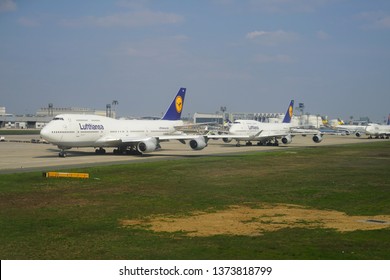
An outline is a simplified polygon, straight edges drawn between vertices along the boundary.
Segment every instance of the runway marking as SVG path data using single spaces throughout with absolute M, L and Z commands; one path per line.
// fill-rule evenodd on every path
M 271 232 L 287 228 L 305 228 L 309 229 L 320 228 L 325 228 L 334 229 L 340 232 L 347 232 L 359 230 L 372 230 L 390 227 L 390 215 L 364 216 L 349 216 L 342 212 L 331 210 L 322 210 L 306 208 L 302 206 L 289 204 L 260 204 L 258 205 L 237 205 L 229 206 L 226 210 L 203 212 L 195 212 L 191 213 L 187 216 L 165 216 L 161 215 L 148 217 L 140 220 L 121 220 L 120 224 L 124 227 L 140 228 L 152 230 L 156 232 L 180 232 L 188 236 L 196 237 L 203 237 L 217 235 L 232 235 L 259 236 L 267 232 Z M 367 220 L 374 220 L 383 221 L 383 223 L 368 223 Z

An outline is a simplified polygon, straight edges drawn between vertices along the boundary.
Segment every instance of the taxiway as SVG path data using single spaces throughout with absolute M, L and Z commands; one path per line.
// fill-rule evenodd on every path
M 76 148 L 69 150 L 67 158 L 58 158 L 59 149 L 51 144 L 31 143 L 31 139 L 40 137 L 35 135 L 24 135 L 22 136 L 7 136 L 5 142 L 0 142 L 0 173 L 11 173 L 33 171 L 59 170 L 69 168 L 79 168 L 100 165 L 123 164 L 133 162 L 139 162 L 165 160 L 170 160 L 180 158 L 200 157 L 214 155 L 228 155 L 236 153 L 258 152 L 265 151 L 287 149 L 291 149 L 303 147 L 314 147 L 332 145 L 337 145 L 355 143 L 363 143 L 375 141 L 387 141 L 389 140 L 369 139 L 363 137 L 359 138 L 352 136 L 340 136 L 326 135 L 321 143 L 314 143 L 309 136 L 307 137 L 298 136 L 294 137 L 292 143 L 287 145 L 281 145 L 277 147 L 269 146 L 246 146 L 236 147 L 234 140 L 230 143 L 224 143 L 220 140 L 210 140 L 208 145 L 205 149 L 198 151 L 194 151 L 188 146 L 177 141 L 165 142 L 161 143 L 162 149 L 152 153 L 138 156 L 134 155 L 113 155 L 111 149 L 107 149 L 107 155 L 97 155 L 93 148 Z

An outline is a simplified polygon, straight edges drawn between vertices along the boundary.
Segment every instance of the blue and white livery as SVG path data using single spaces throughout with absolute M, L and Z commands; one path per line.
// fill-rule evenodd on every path
M 135 153 L 140 154 L 153 152 L 160 147 L 160 142 L 172 140 L 180 140 L 183 144 L 186 139 L 193 150 L 200 150 L 207 146 L 207 139 L 199 135 L 187 135 L 179 133 L 174 127 L 183 126 L 181 118 L 186 89 L 181 87 L 161 120 L 119 120 L 97 115 L 63 114 L 57 116 L 42 129 L 40 133 L 42 138 L 51 143 L 58 146 L 61 150 L 58 156 L 63 157 L 67 156 L 65 150 L 77 147 L 92 147 L 96 148 L 96 153 L 105 154 L 107 147 L 114 147 L 113 154 L 130 154 Z
M 245 141 L 247 145 L 252 145 L 252 142 L 257 142 L 257 145 L 279 145 L 278 139 L 280 139 L 283 144 L 290 144 L 292 141 L 292 137 L 297 134 L 301 135 L 310 134 L 307 130 L 303 132 L 298 132 L 298 130 L 294 130 L 295 127 L 290 123 L 293 115 L 293 110 L 294 100 L 291 100 L 282 123 L 266 123 L 253 120 L 237 120 L 230 126 L 228 134 L 219 136 L 210 136 L 210 138 L 217 139 L 222 138 L 225 143 L 229 143 L 233 140 L 237 141 L 236 146 L 240 146 L 240 141 Z M 314 142 L 318 143 L 322 141 L 322 136 L 319 131 L 315 130 L 312 132 Z

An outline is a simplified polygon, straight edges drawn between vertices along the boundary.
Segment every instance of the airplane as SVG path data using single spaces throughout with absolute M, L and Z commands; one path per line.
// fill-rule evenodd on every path
M 344 122 L 338 119 L 336 122 L 336 120 L 330 121 L 329 126 L 331 128 L 337 131 L 346 135 L 354 135 L 357 137 L 361 137 L 363 133 L 364 135 L 367 124 L 362 123 L 358 122 L 351 124 L 344 124 Z
M 161 120 L 119 120 L 107 117 L 94 115 L 70 114 L 62 114 L 58 115 L 44 127 L 40 132 L 41 137 L 50 143 L 57 145 L 60 150 L 59 157 L 66 157 L 67 153 L 64 151 L 72 148 L 85 147 L 95 147 L 97 154 L 106 154 L 105 148 L 110 147 L 114 147 L 113 154 L 143 154 L 152 152 L 156 150 L 160 147 L 160 142 L 172 140 L 177 140 L 185 144 L 185 140 L 189 140 L 189 146 L 194 150 L 201 150 L 207 146 L 208 139 L 200 135 L 187 135 L 179 132 L 175 127 L 184 125 L 182 120 L 180 120 L 186 91 L 186 88 L 180 88 L 178 92 Z
M 298 134 L 303 135 L 314 133 L 313 140 L 314 142 L 318 143 L 322 141 L 322 134 L 317 130 L 301 130 L 293 126 L 291 122 L 293 111 L 294 100 L 291 100 L 282 123 L 266 123 L 253 120 L 235 120 L 229 129 L 229 133 L 225 135 L 215 136 L 209 136 L 209 138 L 215 139 L 222 138 L 225 143 L 229 143 L 233 140 L 237 141 L 236 147 L 240 147 L 240 141 L 245 141 L 248 146 L 252 145 L 252 141 L 258 141 L 257 145 L 271 145 L 278 146 L 279 144 L 278 139 L 280 138 L 283 144 L 291 144 L 293 136 Z
M 388 117 L 387 125 L 371 124 L 367 125 L 365 129 L 365 133 L 370 136 L 368 137 L 370 138 L 374 137 L 376 138 L 380 138 L 385 139 L 383 138 L 389 139 L 390 137 L 390 113 Z

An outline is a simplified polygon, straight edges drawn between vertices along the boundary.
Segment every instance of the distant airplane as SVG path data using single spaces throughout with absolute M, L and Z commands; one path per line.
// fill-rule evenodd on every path
M 252 145 L 252 141 L 258 141 L 257 145 L 279 145 L 278 139 L 281 139 L 283 144 L 288 144 L 292 142 L 292 137 L 297 134 L 301 135 L 314 134 L 313 139 L 314 142 L 318 143 L 322 141 L 322 134 L 317 130 L 300 130 L 291 124 L 291 120 L 293 113 L 294 100 L 291 100 L 282 123 L 266 123 L 253 120 L 237 120 L 231 124 L 228 135 L 209 136 L 209 138 L 222 138 L 225 143 L 229 143 L 233 140 L 237 141 L 236 146 L 240 146 L 240 141 L 246 141 L 246 145 Z
M 175 127 L 184 125 L 180 119 L 183 107 L 186 89 L 181 87 L 168 109 L 161 120 L 119 120 L 102 116 L 93 115 L 67 114 L 58 115 L 43 128 L 40 133 L 41 137 L 50 143 L 58 146 L 60 150 L 59 157 L 67 157 L 65 150 L 77 147 L 92 147 L 96 148 L 96 153 L 101 154 L 106 154 L 105 147 L 114 147 L 113 154 L 129 154 L 136 153 L 140 154 L 152 152 L 160 147 L 160 142 L 172 140 L 178 140 L 183 143 L 189 139 L 189 146 L 194 150 L 201 150 L 207 146 L 207 140 L 204 136 L 198 135 L 190 135 L 180 134 Z
M 371 124 L 367 125 L 365 129 L 365 133 L 370 136 L 368 137 L 370 138 L 374 137 L 377 138 L 384 138 L 389 139 L 390 137 L 390 113 L 388 117 L 387 125 Z
M 364 124 L 359 123 L 353 124 L 344 124 L 344 122 L 340 120 L 336 120 L 338 121 L 332 121 L 329 123 L 329 127 L 337 131 L 338 132 L 348 135 L 356 135 L 354 136 L 358 137 L 362 136 L 365 132 L 365 129 L 367 125 L 366 123 Z

